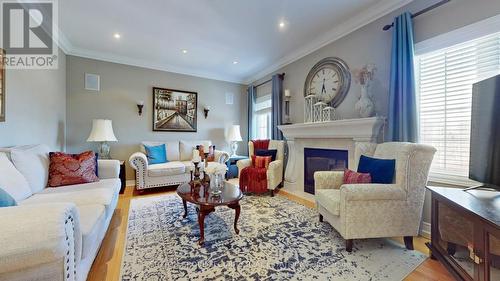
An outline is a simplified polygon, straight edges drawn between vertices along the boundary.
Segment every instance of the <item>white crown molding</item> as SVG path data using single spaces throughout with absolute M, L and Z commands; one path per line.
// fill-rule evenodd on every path
M 207 72 L 197 71 L 192 69 L 172 66 L 167 64 L 158 64 L 158 63 L 145 60 L 131 58 L 108 53 L 100 52 L 74 47 L 65 54 L 76 56 L 92 59 L 133 66 L 157 70 L 198 77 L 202 78 L 234 83 L 243 84 L 243 80 L 236 77 L 233 77 L 215 74 Z
M 319 37 L 315 40 L 309 43 L 303 47 L 285 56 L 275 63 L 244 80 L 244 84 L 250 84 L 258 80 L 303 57 L 343 37 L 368 24 L 412 2 L 414 0 L 383 0 L 355 16 L 339 25 L 336 26 L 323 36 Z

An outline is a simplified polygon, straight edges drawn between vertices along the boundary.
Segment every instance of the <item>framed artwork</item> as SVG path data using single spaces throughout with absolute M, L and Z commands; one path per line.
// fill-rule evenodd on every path
M 5 68 L 3 64 L 4 59 L 5 55 L 5 51 L 4 49 L 0 49 L 0 63 L 1 61 L 0 65 L 0 122 L 4 122 L 5 120 Z
M 197 132 L 197 93 L 186 91 L 161 88 L 153 87 L 153 131 L 182 132 Z

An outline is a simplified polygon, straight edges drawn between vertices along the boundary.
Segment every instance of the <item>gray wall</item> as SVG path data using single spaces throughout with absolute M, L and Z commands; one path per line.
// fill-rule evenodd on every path
M 378 70 L 376 74 L 373 89 L 373 93 L 375 97 L 377 114 L 387 116 L 390 67 L 390 58 L 392 35 L 390 31 L 382 31 L 383 26 L 392 22 L 393 18 L 404 11 L 416 12 L 438 1 L 436 0 L 418 0 L 411 3 L 405 7 L 369 24 L 326 46 L 294 62 L 289 64 L 274 72 L 279 73 L 285 72 L 284 89 L 290 89 L 292 96 L 290 107 L 292 123 L 303 123 L 303 108 L 304 104 L 303 89 L 306 76 L 313 65 L 323 58 L 330 56 L 335 56 L 345 60 L 351 70 L 358 69 L 364 65 L 370 63 L 376 64 Z M 419 17 L 415 18 L 414 25 L 415 39 L 416 43 L 487 18 L 495 15 L 500 14 L 500 0 L 454 0 L 445 5 Z M 350 91 L 343 103 L 338 107 L 338 113 L 344 118 L 354 118 L 359 117 L 354 110 L 354 105 L 360 95 L 360 87 L 353 79 Z M 430 222 L 430 204 L 429 195 L 427 195 L 424 211 L 424 221 Z M 271 74 L 259 79 L 256 83 L 269 78 Z
M 53 150 L 64 150 L 66 113 L 66 55 L 59 49 L 59 68 L 54 70 L 6 70 L 6 122 L 0 122 L 0 147 L 28 144 L 32 144 L 41 143 L 49 145 Z
M 225 140 L 225 128 L 233 124 L 240 124 L 242 128 L 242 137 L 246 138 L 246 99 L 242 94 L 245 88 L 243 85 L 154 70 L 72 56 L 67 56 L 67 152 L 77 152 L 86 149 L 94 149 L 95 145 L 86 141 L 91 129 L 91 120 L 101 118 L 111 119 L 118 142 L 111 144 L 111 153 L 113 158 L 127 160 L 132 153 L 138 151 L 140 142 L 147 140 L 194 140 L 211 139 L 218 149 L 229 151 L 229 146 Z M 194 133 L 164 132 L 152 132 L 152 87 L 160 87 L 198 92 L 198 131 Z M 97 93 L 84 89 L 84 76 L 85 72 L 99 74 L 101 78 L 101 91 Z M 234 105 L 225 105 L 225 92 L 234 93 Z M 139 116 L 136 104 L 138 100 L 145 100 L 143 115 Z M 203 115 L 203 109 L 205 105 L 211 106 L 211 110 L 206 120 Z M 127 179 L 133 179 L 133 171 L 128 166 Z M 244 143 L 240 143 L 241 154 L 246 151 Z

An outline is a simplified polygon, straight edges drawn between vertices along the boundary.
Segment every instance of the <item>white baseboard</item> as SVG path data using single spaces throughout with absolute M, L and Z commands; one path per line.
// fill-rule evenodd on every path
M 423 221 L 422 222 L 420 230 L 420 234 L 421 236 L 426 238 L 429 239 L 431 238 L 431 224 L 427 222 Z
M 135 180 L 126 180 L 126 186 L 129 187 L 135 187 Z

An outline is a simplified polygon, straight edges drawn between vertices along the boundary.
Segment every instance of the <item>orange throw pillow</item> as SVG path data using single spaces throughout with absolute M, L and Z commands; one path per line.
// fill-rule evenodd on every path
M 267 169 L 271 161 L 272 157 L 270 156 L 252 156 L 252 163 L 255 168 L 263 168 Z
M 87 183 L 99 181 L 96 172 L 96 156 L 94 152 L 90 151 L 88 151 L 78 154 L 69 154 L 61 152 L 50 152 L 49 155 L 50 161 L 48 186 L 53 187 Z

